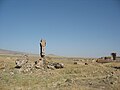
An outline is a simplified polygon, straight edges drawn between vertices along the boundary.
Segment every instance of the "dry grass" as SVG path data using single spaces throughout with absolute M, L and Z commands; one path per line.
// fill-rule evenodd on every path
M 63 69 L 47 70 L 47 72 L 39 69 L 34 69 L 30 72 L 24 73 L 20 72 L 19 69 L 15 69 L 15 63 L 16 58 L 20 58 L 20 56 L 7 56 L 3 55 L 5 56 L 0 56 L 0 90 L 119 90 L 120 86 L 120 69 L 112 68 L 115 67 L 120 67 L 120 63 L 112 63 L 100 64 L 95 62 L 91 62 L 91 61 L 86 59 L 81 60 L 77 60 L 77 63 L 79 64 L 74 64 L 74 60 L 70 59 L 62 60 L 64 59 L 54 59 L 49 57 L 47 60 L 50 62 L 60 62 L 64 64 L 65 66 Z M 29 63 L 34 63 L 35 60 L 38 60 L 39 57 L 35 56 L 29 56 Z M 85 65 L 85 63 L 88 63 L 88 65 Z M 4 66 L 5 64 L 5 68 Z

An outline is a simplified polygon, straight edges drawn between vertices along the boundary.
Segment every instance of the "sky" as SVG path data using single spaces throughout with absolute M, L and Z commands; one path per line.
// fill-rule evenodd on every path
M 46 54 L 53 54 L 63 56 L 92 57 L 96 57 L 107 56 L 111 54 L 109 53 L 116 52 L 118 56 L 120 54 L 120 1 L 118 0 L 0 0 L 0 48 L 3 49 L 33 53 L 39 54 L 39 44 L 41 39 L 45 39 L 47 43 L 46 50 Z

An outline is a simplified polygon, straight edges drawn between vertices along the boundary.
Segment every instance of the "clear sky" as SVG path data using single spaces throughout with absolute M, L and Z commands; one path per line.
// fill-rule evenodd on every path
M 103 56 L 110 55 L 111 52 L 117 52 L 120 56 L 120 1 L 118 0 L 0 0 L 0 48 L 5 49 L 18 51 L 35 53 L 39 53 L 39 43 L 41 38 L 46 39 L 47 43 L 46 52 L 48 54 L 54 54 L 64 56 L 68 56 L 89 57 L 99 57 Z

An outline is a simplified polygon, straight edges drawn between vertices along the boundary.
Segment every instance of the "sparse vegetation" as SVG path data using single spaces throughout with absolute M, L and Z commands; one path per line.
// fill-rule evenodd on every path
M 60 69 L 56 69 L 52 70 L 48 69 L 47 72 L 43 70 L 39 69 L 33 69 L 29 72 L 21 72 L 20 69 L 14 68 L 15 66 L 15 59 L 21 56 L 0 56 L 0 84 L 0 90 L 119 90 L 120 86 L 120 69 L 114 68 L 115 67 L 120 67 L 120 63 L 118 62 L 102 64 L 90 61 L 95 59 L 88 60 L 86 59 L 77 59 L 77 64 L 74 64 L 74 59 L 66 58 L 67 59 L 53 58 L 51 57 L 47 58 L 47 61 L 51 62 L 58 62 L 58 63 L 62 62 L 65 66 L 64 68 Z M 35 56 L 29 56 L 29 62 L 33 64 L 36 59 L 37 61 L 39 57 Z M 2 68 L 1 67 L 3 67 L 2 64 L 5 64 L 5 66 L 6 67 Z M 84 64 L 87 63 L 87 65 Z

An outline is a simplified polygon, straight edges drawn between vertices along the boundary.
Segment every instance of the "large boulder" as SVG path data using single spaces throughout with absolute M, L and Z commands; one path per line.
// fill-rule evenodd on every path
M 22 59 L 17 59 L 15 62 L 16 66 L 14 67 L 19 68 L 20 68 L 28 62 L 28 60 L 24 59 L 26 60 Z
M 44 64 L 43 60 L 39 60 L 35 61 L 35 68 L 39 69 L 43 69 L 44 65 Z
M 50 63 L 46 66 L 49 68 L 53 68 L 52 69 L 56 68 L 57 69 L 64 68 L 64 64 L 62 63 Z
M 55 63 L 54 66 L 56 69 L 63 68 L 64 66 L 64 64 L 60 63 Z
M 52 65 L 49 65 L 48 63 L 47 68 L 53 70 L 56 68 Z

